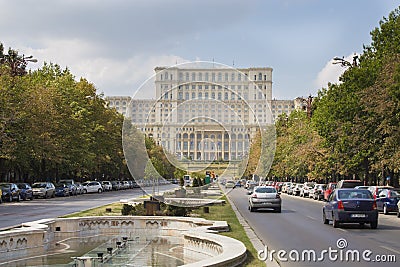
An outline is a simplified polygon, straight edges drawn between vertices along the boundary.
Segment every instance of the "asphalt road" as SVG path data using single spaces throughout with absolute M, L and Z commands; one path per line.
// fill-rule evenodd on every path
M 7 203 L 7 202 L 0 204 L 0 229 L 3 229 L 23 223 L 48 218 L 52 218 L 104 205 L 120 201 L 122 199 L 136 198 L 143 195 L 143 191 L 139 188 L 131 189 L 117 191 L 105 192 L 100 194 L 96 193 L 86 194 L 68 197 L 59 197 L 48 199 L 37 199 L 18 202 Z M 160 193 L 164 190 L 176 186 L 174 185 L 165 185 L 159 187 Z M 145 190 L 151 193 L 152 188 L 146 186 Z
M 275 213 L 267 210 L 254 212 L 248 211 L 248 197 L 244 188 L 237 188 L 229 192 L 228 196 L 234 203 L 240 212 L 257 235 L 268 248 L 268 252 L 282 250 L 286 251 L 286 254 L 282 254 L 283 261 L 280 261 L 281 266 L 377 266 L 381 267 L 390 266 L 399 266 L 400 258 L 400 219 L 395 214 L 387 215 L 379 214 L 378 229 L 374 230 L 367 225 L 363 228 L 358 225 L 343 225 L 339 228 L 334 229 L 331 225 L 324 225 L 322 221 L 322 208 L 325 202 L 282 194 L 282 213 Z M 352 256 L 348 254 L 349 261 L 345 261 L 346 255 L 350 250 L 359 250 L 360 262 L 352 261 Z M 316 252 L 316 260 L 308 260 L 308 254 L 304 253 L 306 261 L 301 261 L 302 253 L 306 250 L 312 250 Z M 381 259 L 393 254 L 396 258 L 397 263 L 381 262 L 376 262 L 382 254 Z M 364 254 L 372 261 L 368 262 L 362 259 L 362 253 L 366 250 L 370 250 L 372 255 Z M 332 252 L 331 257 L 328 252 L 321 255 L 322 250 L 329 250 L 329 248 L 338 252 Z M 295 250 L 299 252 L 299 261 L 290 260 L 298 255 L 290 250 Z M 338 239 L 346 239 L 341 244 L 337 245 Z M 339 258 L 334 260 L 336 254 Z M 347 246 L 341 247 L 346 242 Z M 341 252 L 343 256 L 340 261 Z

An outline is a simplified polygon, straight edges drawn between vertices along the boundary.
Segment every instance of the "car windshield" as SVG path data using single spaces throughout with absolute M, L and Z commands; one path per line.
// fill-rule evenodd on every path
M 45 188 L 46 186 L 46 184 L 44 183 L 36 183 L 38 184 L 34 184 L 33 183 L 32 188 Z
M 55 185 L 57 187 L 66 187 L 66 184 L 60 183 Z
M 255 192 L 258 193 L 276 193 L 276 189 L 274 188 L 264 187 L 260 187 L 256 189 Z
M 367 190 L 339 190 L 338 194 L 338 198 L 341 199 L 372 199 L 372 197 L 371 193 Z
M 23 189 L 27 189 L 27 185 L 25 184 L 17 184 L 18 188 Z

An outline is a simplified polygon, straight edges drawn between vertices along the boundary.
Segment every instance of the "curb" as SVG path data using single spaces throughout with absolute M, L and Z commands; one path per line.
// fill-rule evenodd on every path
M 256 250 L 257 251 L 263 250 L 265 247 L 265 245 L 250 226 L 237 208 L 233 201 L 230 199 L 229 194 L 225 194 L 225 195 L 228 200 L 238 219 L 240 224 L 242 225 L 248 237 Z M 274 259 L 273 261 L 269 261 L 264 264 L 269 267 L 280 267 L 280 264 Z

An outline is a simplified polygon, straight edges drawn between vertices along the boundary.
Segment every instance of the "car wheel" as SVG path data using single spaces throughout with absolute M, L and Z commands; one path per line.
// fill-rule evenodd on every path
M 53 192 L 51 196 L 51 198 L 55 198 L 55 192 Z
M 47 191 L 44 196 L 45 199 L 49 198 Z
M 359 223 L 360 227 L 363 228 L 364 228 L 365 224 L 366 223 Z
M 87 192 L 86 188 L 85 190 L 84 188 L 83 193 L 86 194 Z
M 278 208 L 277 209 L 276 207 L 275 212 L 280 213 L 281 213 L 281 207 Z
M 371 230 L 372 229 L 377 229 L 378 223 L 377 219 L 376 221 L 370 223 Z
M 400 210 L 398 210 L 397 213 L 397 217 L 400 218 Z M 0 201 L 0 203 L 1 203 L 1 202 Z
M 102 193 L 102 189 L 98 189 L 98 193 Z
M 384 205 L 383 210 L 383 214 L 387 215 L 388 213 L 387 207 L 388 206 Z
M 17 197 L 17 202 L 20 202 L 21 198 L 20 194 L 18 194 Z
M 334 216 L 333 214 L 332 216 L 332 224 L 334 228 L 338 228 L 340 224 L 339 221 L 338 222 Z
M 30 200 L 33 200 L 34 198 L 33 193 L 32 196 L 31 195 Z
M 325 211 L 323 211 L 323 223 L 325 224 L 329 224 L 329 221 L 326 217 Z

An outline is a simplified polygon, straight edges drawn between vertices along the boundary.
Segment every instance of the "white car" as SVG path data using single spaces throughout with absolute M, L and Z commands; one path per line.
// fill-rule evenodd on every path
M 112 185 L 110 181 L 102 181 L 101 184 L 105 192 L 106 191 L 112 191 Z
M 253 193 L 249 196 L 248 203 L 248 209 L 252 212 L 260 208 L 267 208 L 272 209 L 276 212 L 280 213 L 281 211 L 281 202 L 280 193 L 272 186 L 256 186 L 253 191 Z
M 86 193 L 101 193 L 103 192 L 103 188 L 100 182 L 94 181 L 90 182 L 86 182 L 82 184 L 83 186 L 83 192 Z

